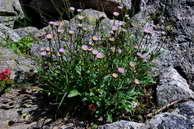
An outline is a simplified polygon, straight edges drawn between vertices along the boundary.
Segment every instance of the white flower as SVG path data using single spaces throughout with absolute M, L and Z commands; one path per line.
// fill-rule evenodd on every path
M 92 51 L 92 55 L 93 54 L 95 55 L 99 53 L 99 51 L 95 49 L 93 49 Z
M 53 34 L 47 34 L 46 37 L 48 39 L 53 39 Z
M 141 54 L 143 53 L 137 53 L 137 56 L 143 59 L 148 59 L 149 58 L 149 54 L 147 53 Z
M 64 21 L 60 21 L 62 22 L 59 22 L 58 30 L 57 31 L 61 33 L 63 33 L 65 31 L 64 28 L 64 23 L 65 25 Z
M 73 35 L 75 32 L 73 30 L 69 30 L 68 34 L 69 33 L 71 35 Z
M 127 14 L 124 15 L 126 16 L 124 17 L 129 18 L 129 15 Z
M 50 21 L 49 23 L 50 25 L 59 26 L 60 24 L 60 22 L 56 21 Z
M 84 10 L 82 9 L 77 9 L 77 12 L 82 12 Z
M 138 85 L 139 83 L 140 85 L 140 82 L 137 78 L 136 80 L 135 78 L 134 83 Z
M 44 49 L 48 52 L 52 50 L 48 47 Z
M 81 49 L 82 47 L 82 50 L 87 51 L 89 49 L 88 45 L 82 45 Z
M 92 46 L 94 46 L 94 43 L 91 41 L 90 40 L 88 44 Z
M 145 28 L 144 31 L 145 34 L 152 34 L 153 32 L 154 31 L 148 28 Z
M 64 53 L 65 51 L 65 49 L 64 48 L 60 48 L 59 51 L 59 53 Z
M 123 6 L 118 6 L 119 9 L 123 9 Z
M 123 28 L 120 30 L 123 32 L 127 32 L 127 30 Z
M 93 49 L 94 48 L 90 47 L 89 46 L 88 51 L 93 51 Z
M 117 78 L 118 76 L 118 74 L 117 73 L 113 73 L 112 76 L 112 77 Z
M 126 71 L 124 68 L 120 67 L 116 70 L 120 73 L 125 73 Z
M 110 37 L 109 40 L 110 41 L 112 42 L 116 40 L 115 39 L 114 37 Z
M 135 101 L 131 102 L 131 106 L 132 104 L 133 108 L 135 108 L 140 105 L 139 104 L 138 102 L 133 102 Z
M 92 40 L 96 41 L 100 39 L 99 37 L 95 36 L 94 37 L 93 35 Z
M 45 56 L 47 55 L 46 51 L 42 51 L 40 54 L 40 55 Z
M 115 31 L 117 31 L 119 28 L 116 26 L 112 26 L 112 30 Z
M 117 50 L 119 54 L 120 52 L 121 54 L 122 50 L 120 48 Z
M 89 30 L 85 27 L 81 28 L 85 31 Z
M 85 19 L 84 18 L 84 16 L 78 15 L 78 19 L 81 20 Z
M 113 12 L 114 17 L 115 16 L 119 16 L 120 14 L 117 12 Z
M 70 7 L 71 12 L 72 11 L 75 11 L 75 8 L 74 7 Z
M 113 51 L 111 52 L 115 52 L 116 48 L 114 47 L 109 48 Z
M 40 48 L 40 51 L 45 51 L 45 48 Z
M 119 26 L 123 26 L 127 24 L 123 22 L 119 22 L 119 24 L 118 22 Z
M 84 26 L 82 24 L 78 24 L 78 27 L 82 28 Z
M 135 68 L 136 67 L 136 63 L 131 61 L 130 64 L 129 62 L 130 67 Z
M 102 53 L 100 51 L 97 55 L 96 53 L 96 58 L 99 58 L 100 59 L 105 57 L 106 56 Z
M 129 15 L 126 14 L 125 17 L 126 19 L 130 19 Z
M 62 33 L 65 31 L 64 28 L 60 27 L 61 28 L 58 28 L 57 32 Z

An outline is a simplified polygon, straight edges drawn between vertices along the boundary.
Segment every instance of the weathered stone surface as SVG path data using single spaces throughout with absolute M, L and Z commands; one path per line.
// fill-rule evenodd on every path
M 90 37 L 95 29 L 97 19 L 98 20 L 103 17 L 104 17 L 102 21 L 101 19 L 101 22 L 100 22 L 98 30 L 96 30 L 96 34 L 101 37 L 103 36 L 108 37 L 112 31 L 112 26 L 115 26 L 119 28 L 121 25 L 125 23 L 126 22 L 115 20 L 109 19 L 105 13 L 103 12 L 98 11 L 91 9 L 87 9 L 83 10 L 79 15 L 77 15 L 72 19 L 70 20 L 70 24 L 69 24 L 71 29 L 75 31 L 78 30 L 78 24 L 80 24 L 80 22 L 78 22 L 78 17 L 80 16 L 84 16 L 84 20 L 82 20 L 86 22 L 81 24 L 83 24 L 83 28 L 87 28 L 87 32 L 89 33 L 88 36 L 90 35 Z M 87 40 L 88 42 L 88 39 Z
M 14 29 L 9 28 L 2 24 L 0 24 L 0 41 L 4 41 L 6 40 L 17 41 L 21 39 L 21 38 L 17 33 L 12 30 Z M 1 42 L 0 43 L 1 45 Z
M 35 69 L 35 62 L 28 58 L 21 56 L 19 56 L 12 51 L 12 50 L 5 48 L 0 48 L 0 71 L 1 71 L 6 68 L 9 68 L 13 70 L 14 71 L 12 75 L 12 77 L 13 79 L 15 75 L 13 74 L 17 71 L 29 72 L 31 69 Z
M 147 123 L 146 125 L 150 128 L 148 129 L 193 129 L 193 125 L 194 123 L 188 119 L 181 115 L 170 113 L 163 113 L 158 115 L 157 115 L 148 122 Z
M 15 20 L 19 18 L 23 18 L 24 16 L 23 12 L 20 5 L 19 0 L 0 0 L 0 23 L 1 23 L 10 27 L 13 27 L 14 23 Z
M 173 66 L 181 75 L 183 77 L 187 80 L 192 89 L 193 89 L 194 72 L 193 68 L 194 64 L 193 54 L 194 42 L 193 38 L 194 22 L 194 11 L 193 0 L 178 1 L 155 0 L 156 1 L 150 0 L 142 1 L 140 13 L 133 17 L 137 23 L 141 23 L 144 24 L 144 28 L 147 28 L 153 32 L 149 37 L 145 45 L 149 48 L 162 45 L 162 48 L 166 51 L 164 57 L 162 52 L 161 55 L 162 57 L 158 60 L 159 68 L 160 70 L 166 67 Z
M 3 94 L 0 99 L 0 129 L 27 129 L 33 125 L 34 125 L 33 122 L 29 122 L 32 114 L 31 113 L 35 110 L 37 110 L 38 105 L 33 103 L 33 101 L 35 98 L 35 96 L 31 95 L 32 91 L 24 93 L 19 93 L 22 91 L 20 90 L 12 89 L 7 93 Z M 11 124 L 9 126 L 9 123 L 13 123 Z
M 35 27 L 26 27 L 22 28 L 14 29 L 14 33 L 15 32 L 22 38 L 28 36 L 37 38 L 41 36 L 41 34 L 39 30 Z
M 189 101 L 178 104 L 176 109 L 175 112 L 184 116 L 189 119 L 193 122 L 194 122 L 194 101 L 191 100 Z
M 144 125 L 146 124 L 140 123 L 132 122 L 121 120 L 123 121 L 116 122 L 111 124 L 107 124 L 100 127 L 97 129 L 149 129 Z
M 160 106 L 164 105 L 176 100 L 188 98 L 194 97 L 194 93 L 189 89 L 189 86 L 184 78 L 182 78 L 179 74 L 173 67 L 169 67 L 169 68 L 164 69 L 161 73 L 159 85 L 157 88 L 157 101 Z
M 45 100 L 44 96 L 41 92 L 41 89 L 37 87 L 29 87 L 31 86 L 24 88 L 12 89 L 7 92 L 0 97 L 0 129 L 40 129 L 38 128 L 47 129 L 61 129 L 76 128 L 76 125 L 73 123 L 68 121 L 68 120 L 65 122 L 61 120 L 55 121 L 54 122 L 52 118 L 50 118 L 50 114 L 55 115 L 56 115 L 56 113 L 53 109 L 53 105 L 49 103 L 51 102 L 46 100 Z M 8 122 L 13 123 L 8 126 Z

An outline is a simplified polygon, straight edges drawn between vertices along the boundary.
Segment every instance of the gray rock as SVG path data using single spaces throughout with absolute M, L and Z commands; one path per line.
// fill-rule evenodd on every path
M 132 0 L 108 0 L 111 1 L 119 3 L 119 5 L 125 7 L 126 7 L 129 11 L 130 9 L 129 14 L 133 15 L 132 16 L 140 11 L 141 0 L 134 0 L 136 1 Z
M 22 28 L 14 29 L 14 33 L 15 31 L 21 38 L 26 37 L 28 36 L 37 38 L 41 36 L 40 30 L 39 30 L 35 27 L 26 27 Z
M 17 33 L 12 30 L 14 29 L 9 28 L 2 24 L 0 24 L 0 41 L 6 41 L 10 40 L 15 42 L 16 41 L 20 40 L 21 38 Z M 1 42 L 0 44 L 1 46 Z
M 23 18 L 24 16 L 23 12 L 20 5 L 19 0 L 0 0 L 0 23 L 1 23 L 10 27 L 13 27 L 14 23 L 15 20 L 19 18 Z
M 144 125 L 146 124 L 140 123 L 139 123 L 127 121 L 121 120 L 123 121 L 116 122 L 111 124 L 107 124 L 100 127 L 97 129 L 149 129 Z
M 188 119 L 181 115 L 170 113 L 163 113 L 158 115 L 157 115 L 149 121 L 146 124 L 148 128 L 149 126 L 149 129 L 193 129 L 193 125 L 194 123 Z
M 190 101 L 192 100 L 178 104 L 176 109 L 175 112 L 182 115 L 191 120 L 194 122 L 194 101 Z
M 31 114 L 35 111 L 33 110 L 37 110 L 38 105 L 31 102 L 36 99 L 36 97 L 28 94 L 28 95 L 24 93 L 21 93 L 21 90 L 15 89 L 11 89 L 0 97 L 0 129 L 28 129 L 31 127 L 35 126 L 36 123 L 35 122 L 29 120 L 32 118 Z M 8 125 L 8 122 L 13 123 L 10 125 Z M 31 105 L 29 106 L 23 106 L 25 105 Z M 28 93 L 30 93 L 29 91 Z
M 70 48 L 74 47 L 71 45 L 73 44 L 68 42 L 62 41 L 61 40 L 59 44 L 57 40 L 52 40 L 50 41 L 46 40 L 42 40 L 38 42 L 34 44 L 33 45 L 31 49 L 31 54 L 35 56 L 41 56 L 41 49 L 51 48 L 54 49 L 55 52 L 58 52 L 59 49 L 65 46 L 68 46 Z
M 110 36 L 110 34 L 112 31 L 112 26 L 117 26 L 119 29 L 119 26 L 125 23 L 125 22 L 117 20 L 113 20 L 109 19 L 105 13 L 103 12 L 98 11 L 91 9 L 86 9 L 78 15 L 74 17 L 74 18 L 70 20 L 70 28 L 75 31 L 78 27 L 79 22 L 78 21 L 78 16 L 82 16 L 86 17 L 84 19 L 85 22 L 83 23 L 83 27 L 88 28 L 87 31 L 89 33 L 88 36 L 91 35 L 93 35 L 93 32 L 95 28 L 96 22 L 98 20 L 102 17 L 104 17 L 104 19 L 100 22 L 98 30 L 96 30 L 96 34 L 101 37 L 103 36 L 106 37 Z M 89 40 L 87 39 L 86 39 L 87 41 Z
M 142 0 L 141 8 L 141 12 L 132 19 L 136 19 L 137 23 L 139 23 L 139 21 L 147 21 L 144 28 L 147 27 L 151 28 L 152 31 L 153 29 L 153 33 L 150 37 L 147 43 L 150 43 L 147 45 L 148 44 L 144 45 L 149 47 L 147 48 L 151 48 L 153 47 L 157 44 L 163 46 L 161 47 L 165 49 L 165 51 L 168 51 L 168 55 L 167 55 L 163 56 L 162 52 L 162 57 L 157 64 L 161 64 L 159 69 L 162 69 L 169 66 L 172 66 L 177 69 L 177 70 L 188 82 L 190 86 L 191 84 L 191 89 L 194 89 L 193 81 L 194 79 L 194 71 L 192 70 L 194 65 L 194 59 L 193 54 L 194 42 L 193 38 L 194 26 L 194 7 L 192 3 L 194 2 L 193 0 L 177 1 L 155 0 L 156 1 L 146 0 Z M 165 59 L 165 64 L 163 63 L 164 61 Z
M 1 71 L 6 68 L 9 68 L 13 70 L 13 74 L 11 76 L 13 79 L 15 75 L 14 75 L 16 71 L 19 71 L 28 72 L 32 69 L 35 69 L 35 62 L 29 58 L 23 57 L 24 56 L 19 56 L 13 52 L 13 51 L 6 48 L 0 48 L 0 71 Z
M 22 120 L 19 116 L 16 109 L 14 110 L 1 110 L 0 113 L 0 119 L 3 125 L 4 124 L 8 124 L 5 122 L 9 121 L 13 121 L 18 122 Z
M 31 123 L 33 124 L 24 124 L 14 125 L 8 128 L 9 129 L 33 129 L 33 127 L 35 123 Z
M 173 67 L 171 67 L 164 69 L 161 73 L 160 79 L 160 83 L 158 87 L 157 85 L 157 101 L 159 106 L 161 106 L 169 103 L 176 100 L 188 98 L 194 97 L 194 93 L 189 88 L 189 86 L 184 78 L 182 78 L 179 74 Z

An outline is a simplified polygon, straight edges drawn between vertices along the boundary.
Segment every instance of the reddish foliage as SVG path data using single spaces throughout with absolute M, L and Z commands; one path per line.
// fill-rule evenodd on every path
M 88 107 L 88 109 L 92 111 L 96 111 L 97 108 L 94 104 L 90 104 Z
M 5 71 L 0 72 L 0 80 L 9 80 L 9 76 L 10 76 L 12 71 L 10 71 L 12 70 L 8 68 L 4 70 Z

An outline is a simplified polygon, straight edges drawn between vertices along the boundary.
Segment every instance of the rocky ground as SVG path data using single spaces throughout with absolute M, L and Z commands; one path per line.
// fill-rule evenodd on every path
M 194 0 L 175 1 L 157 0 L 142 0 L 134 4 L 134 0 L 129 0 L 124 3 L 130 11 L 135 11 L 130 17 L 132 24 L 130 30 L 137 34 L 143 30 L 148 30 L 152 32 L 147 43 L 143 40 L 144 47 L 154 50 L 157 46 L 161 46 L 162 53 L 159 59 L 156 60 L 157 68 L 152 70 L 159 75 L 159 82 L 156 88 L 155 95 L 158 108 L 150 114 L 150 118 L 143 123 L 139 123 L 130 121 L 120 121 L 110 124 L 103 125 L 98 129 L 182 129 L 193 129 L 194 125 L 194 74 L 194 60 L 193 56 L 194 52 Z M 83 128 L 87 128 L 85 123 L 76 119 L 71 120 L 61 119 L 55 121 L 50 117 L 52 113 L 52 105 L 48 107 L 48 103 L 42 100 L 39 88 L 35 86 L 24 88 L 12 89 L 0 97 L 0 129 L 37 129 L 41 128 L 48 129 L 60 129 Z M 40 39 L 39 44 L 34 44 L 31 49 L 31 55 L 35 56 L 39 55 L 38 50 L 39 48 L 48 46 L 48 42 L 43 39 L 45 32 L 49 30 L 49 26 L 39 29 L 34 27 L 14 28 L 14 22 L 24 17 L 21 4 L 16 0 L 0 0 L 0 45 L 5 44 L 7 39 L 11 41 L 17 41 L 26 36 L 32 36 Z M 23 73 L 28 73 L 32 69 L 36 69 L 36 64 L 30 57 L 18 55 L 11 50 L 3 47 L 0 50 L 0 71 L 5 68 L 9 67 L 14 70 L 14 74 L 20 71 Z M 91 20 L 91 16 L 97 18 L 102 15 L 107 15 L 104 13 L 94 9 L 86 9 L 82 12 Z M 103 32 L 108 32 L 111 28 L 113 22 L 110 18 L 106 17 L 102 23 L 101 27 Z M 76 29 L 75 17 L 69 21 L 65 21 L 65 25 L 69 25 L 72 28 Z M 15 74 L 11 75 L 14 79 Z M 118 23 L 123 22 L 118 20 Z M 68 45 L 68 42 L 63 44 Z M 87 24 L 86 27 L 90 27 Z

